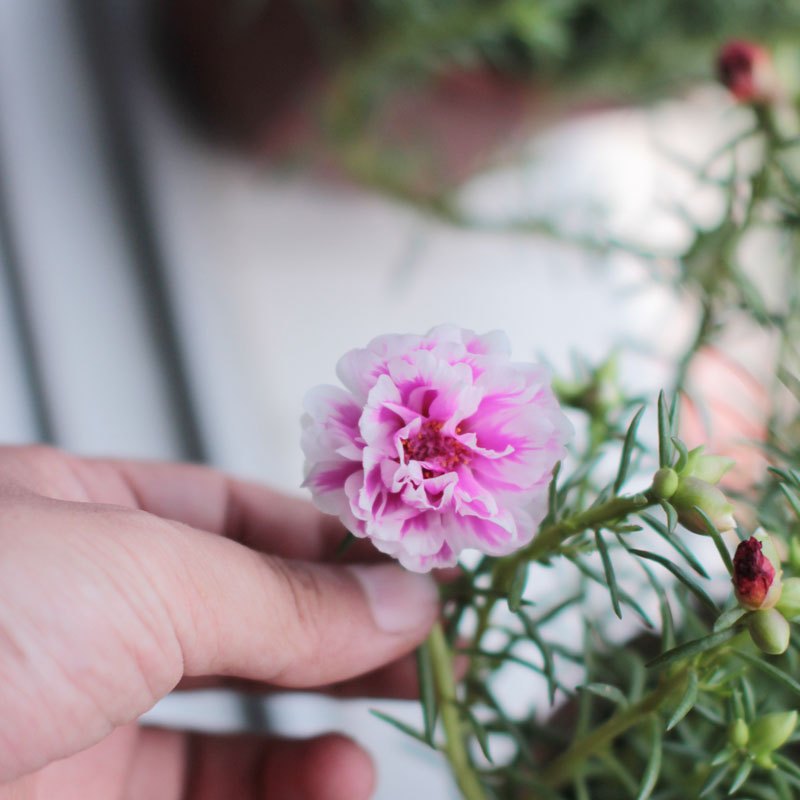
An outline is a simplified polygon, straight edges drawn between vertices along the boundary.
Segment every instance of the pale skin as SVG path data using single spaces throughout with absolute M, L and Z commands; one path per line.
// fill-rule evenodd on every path
M 48 448 L 0 448 L 0 800 L 262 800 L 368 800 L 376 780 L 369 755 L 351 740 L 337 734 L 300 742 L 260 736 L 211 736 L 138 726 L 137 718 L 171 690 L 246 680 L 251 688 L 320 688 L 340 694 L 414 695 L 412 649 L 425 638 L 439 611 L 434 584 L 377 560 L 365 542 L 348 560 L 364 559 L 356 568 L 332 560 L 343 529 L 304 502 L 199 466 L 79 459 Z

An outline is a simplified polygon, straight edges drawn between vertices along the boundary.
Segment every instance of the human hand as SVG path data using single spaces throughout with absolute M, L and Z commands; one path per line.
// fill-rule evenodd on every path
M 363 800 L 373 791 L 371 760 L 353 741 L 333 735 L 303 742 L 253 736 L 221 737 L 139 727 L 135 720 L 172 689 L 245 679 L 267 686 L 296 688 L 331 687 L 341 693 L 413 695 L 413 664 L 406 654 L 423 640 L 438 613 L 437 592 L 428 579 L 388 564 L 327 565 L 344 531 L 304 502 L 199 466 L 78 459 L 48 448 L 0 448 L 0 800 L 188 799 Z M 374 552 L 357 546 L 352 550 L 374 562 Z

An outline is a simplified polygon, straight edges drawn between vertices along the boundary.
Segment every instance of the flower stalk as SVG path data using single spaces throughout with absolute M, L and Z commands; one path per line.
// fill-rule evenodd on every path
M 797 221 L 800 217 L 796 155 L 800 149 L 795 122 L 766 103 L 752 103 L 753 129 L 737 133 L 698 173 L 704 181 L 723 155 L 738 163 L 738 146 L 761 144 L 758 166 L 718 183 L 729 201 L 720 221 L 710 227 L 697 223 L 691 245 L 670 261 L 682 283 L 697 299 L 700 313 L 696 335 L 676 362 L 675 401 L 658 401 L 658 466 L 649 489 L 638 495 L 619 495 L 629 476 L 648 462 L 636 431 L 643 409 L 635 413 L 625 432 L 620 421 L 641 399 L 595 392 L 604 369 L 576 368 L 576 378 L 555 393 L 585 422 L 585 446 L 570 451 L 574 472 L 551 483 L 547 502 L 513 504 L 492 528 L 493 504 L 473 505 L 436 552 L 431 537 L 439 528 L 406 524 L 407 507 L 437 521 L 452 521 L 439 506 L 451 502 L 449 481 L 461 474 L 497 477 L 497 486 L 454 486 L 464 503 L 480 487 L 506 501 L 505 486 L 518 470 L 501 477 L 505 404 L 490 406 L 499 416 L 479 431 L 475 414 L 448 420 L 427 411 L 432 394 L 415 392 L 416 378 L 404 389 L 405 369 L 388 368 L 403 402 L 383 384 L 366 403 L 367 416 L 325 414 L 307 439 L 311 453 L 325 436 L 333 459 L 358 454 L 342 445 L 340 433 L 358 424 L 366 419 L 363 492 L 354 493 L 355 478 L 345 480 L 345 498 L 326 496 L 341 471 L 310 477 L 321 501 L 356 516 L 344 522 L 414 570 L 454 563 L 462 546 L 491 553 L 445 592 L 445 620 L 429 635 L 423 691 L 425 734 L 406 728 L 405 732 L 431 745 L 438 713 L 437 748 L 445 754 L 460 792 L 466 800 L 485 800 L 489 797 L 543 797 L 574 784 L 575 796 L 692 796 L 716 800 L 733 795 L 773 796 L 773 788 L 800 786 L 800 768 L 775 749 L 791 745 L 800 690 L 796 674 L 798 640 L 791 627 L 800 617 L 800 416 L 777 402 L 777 388 L 800 397 L 794 341 L 800 316 Z M 736 520 L 726 484 L 718 485 L 730 462 L 684 443 L 697 439 L 678 420 L 695 357 L 721 340 L 735 309 L 778 335 L 780 347 L 764 437 L 773 466 L 767 480 L 736 492 Z M 791 262 L 784 306 L 777 307 L 748 276 L 746 253 L 751 231 L 765 227 L 788 231 Z M 488 690 L 504 665 L 546 680 L 551 697 L 558 690 L 568 701 L 548 719 L 520 716 Z M 550 601 L 524 592 L 529 564 L 552 564 L 581 573 L 575 593 Z M 606 609 L 594 602 L 596 585 L 607 586 L 611 609 L 632 608 L 652 629 L 622 643 L 598 618 Z M 733 584 L 722 583 L 696 548 L 697 538 L 675 531 L 677 527 L 711 537 Z M 383 339 L 365 362 L 360 355 L 341 373 L 355 384 L 346 387 L 361 402 L 360 378 L 374 379 L 378 372 L 359 373 L 358 365 L 383 364 Z M 587 508 L 603 481 L 594 469 L 619 443 L 619 469 L 603 500 Z M 586 620 L 583 642 L 565 641 L 549 625 L 564 612 Z M 496 345 L 491 337 L 477 347 L 462 338 L 437 351 L 446 359 L 453 343 L 473 354 L 444 366 L 458 370 Z M 477 747 L 491 760 L 495 732 L 515 747 L 512 759 L 484 771 Z M 627 592 L 619 557 L 642 568 L 648 581 Z M 456 648 L 472 655 L 463 686 L 452 671 Z M 585 670 L 585 683 L 574 693 L 564 666 L 571 661 Z M 751 528 L 760 519 L 775 538 L 774 554 Z M 523 519 L 529 507 L 540 513 L 519 536 L 509 521 Z M 553 446 L 536 486 L 543 488 L 557 453 Z M 637 746 L 643 723 L 654 730 L 649 749 Z M 379 441 L 386 425 L 399 428 L 389 448 Z M 493 467 L 481 469 L 482 449 L 492 443 Z M 741 540 L 736 554 L 726 534 L 739 523 Z M 494 615 L 497 600 L 506 601 L 513 616 Z M 660 625 L 654 618 L 648 598 L 659 600 Z M 470 389 L 457 402 L 471 409 L 473 385 Z M 591 552 L 598 554 L 602 572 L 583 557 Z M 666 519 L 642 511 L 660 504 Z M 411 361 L 430 358 L 427 343 Z M 660 536 L 659 550 L 646 544 L 651 535 Z M 464 632 L 471 638 L 467 648 L 456 644 Z M 730 597 L 722 609 L 717 603 L 727 587 Z M 378 400 L 385 412 L 369 416 Z M 342 406 L 340 392 L 326 398 Z M 403 517 L 385 518 L 400 507 Z M 637 530 L 635 547 L 627 535 Z
M 578 769 L 588 758 L 600 752 L 622 734 L 644 722 L 660 709 L 665 701 L 687 684 L 689 671 L 688 667 L 679 670 L 662 681 L 659 686 L 644 696 L 636 703 L 621 711 L 583 737 L 576 740 L 568 749 L 555 759 L 542 771 L 541 778 L 547 785 L 557 788 L 575 776 Z
M 428 643 L 445 741 L 444 748 L 452 772 L 465 800 L 485 800 L 485 794 L 479 778 L 472 766 L 466 746 L 462 728 L 462 722 L 458 704 L 457 689 L 453 668 L 453 658 L 441 625 L 437 623 L 429 634 Z
M 431 632 L 427 641 L 430 652 L 445 739 L 444 750 L 450 764 L 452 772 L 466 800 L 483 800 L 485 795 L 477 774 L 473 768 L 465 745 L 453 669 L 453 656 L 441 626 L 437 624 Z M 612 498 L 606 502 L 543 527 L 532 543 L 515 554 L 498 562 L 492 577 L 492 589 L 500 588 L 521 563 L 530 563 L 548 558 L 558 552 L 565 540 L 588 529 L 610 523 L 647 508 L 657 501 L 648 493 Z M 497 597 L 489 593 L 479 611 L 479 620 L 474 639 L 474 647 L 479 648 Z M 643 719 L 649 712 L 649 706 L 643 701 L 639 705 Z
M 520 564 L 528 564 L 547 559 L 558 553 L 564 542 L 570 537 L 599 526 L 608 524 L 654 505 L 657 501 L 649 490 L 642 494 L 614 497 L 603 503 L 544 526 L 531 543 L 513 555 L 497 562 L 492 575 L 491 589 L 495 592 L 508 584 Z M 474 639 L 474 646 L 478 648 L 488 627 L 490 618 L 500 592 L 487 595 L 485 602 L 478 608 L 478 622 Z

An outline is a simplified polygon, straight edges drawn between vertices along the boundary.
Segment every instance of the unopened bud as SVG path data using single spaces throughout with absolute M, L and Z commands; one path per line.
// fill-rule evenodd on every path
M 584 401 L 588 410 L 603 417 L 621 407 L 624 402 L 624 398 L 619 381 L 619 366 L 617 357 L 613 355 L 593 372 L 591 380 L 586 392 Z
M 679 483 L 679 478 L 677 473 L 672 468 L 666 467 L 658 469 L 653 478 L 652 489 L 654 494 L 658 497 L 664 499 L 669 499 L 677 490 Z
M 763 652 L 770 655 L 779 655 L 785 652 L 788 648 L 790 637 L 790 627 L 788 622 L 779 611 L 772 609 L 753 612 L 748 621 L 748 629 L 752 640 L 757 647 Z
M 680 473 L 684 476 L 697 478 L 711 484 L 717 484 L 721 479 L 735 464 L 733 460 L 724 456 L 710 455 L 703 455 L 701 447 L 697 447 L 689 453 L 686 465 Z
M 725 495 L 720 489 L 704 480 L 690 476 L 681 479 L 677 490 L 670 499 L 677 512 L 679 520 L 684 527 L 693 532 L 703 534 L 709 534 L 708 526 L 702 515 L 697 512 L 696 507 L 701 509 L 720 532 L 732 530 L 736 525 L 733 515 L 733 508 Z
M 785 744 L 797 727 L 798 714 L 796 710 L 783 712 L 776 712 L 768 714 L 755 720 L 750 727 L 750 739 L 749 750 L 754 756 L 768 755 L 775 751 Z
M 780 563 L 773 545 L 767 534 L 762 531 L 739 544 L 734 555 L 733 564 L 734 568 L 732 581 L 736 598 L 741 606 L 749 610 L 765 610 L 774 607 L 781 596 L 782 584 Z
M 717 65 L 720 80 L 740 102 L 761 105 L 772 103 L 777 99 L 780 93 L 779 81 L 769 52 L 755 43 L 744 41 L 732 41 L 723 47 L 718 56 Z
M 740 750 L 745 748 L 749 741 L 750 735 L 750 731 L 748 726 L 744 719 L 738 718 L 732 725 L 729 731 L 729 740 L 731 745 L 735 748 Z
M 800 577 L 791 577 L 783 581 L 783 585 L 780 597 L 775 607 L 789 620 L 793 619 L 800 616 Z
M 794 571 L 800 572 L 800 537 L 793 535 L 790 540 L 788 550 L 788 561 Z
M 754 757 L 754 761 L 756 765 L 765 770 L 771 770 L 775 769 L 776 765 L 772 758 L 769 754 L 760 754 Z

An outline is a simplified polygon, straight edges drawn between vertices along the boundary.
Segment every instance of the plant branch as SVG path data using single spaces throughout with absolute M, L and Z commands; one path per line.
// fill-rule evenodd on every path
M 575 777 L 578 767 L 589 757 L 598 753 L 621 734 L 644 721 L 660 708 L 663 702 L 674 692 L 686 683 L 690 668 L 685 667 L 661 681 L 659 685 L 636 703 L 621 711 L 586 735 L 578 739 L 546 768 L 541 775 L 543 781 L 554 787 L 560 786 Z
M 442 724 L 446 741 L 444 747 L 453 774 L 465 800 L 485 800 L 486 795 L 479 779 L 471 763 L 463 735 L 454 675 L 452 655 L 440 623 L 436 623 L 429 636 L 428 641 Z
M 543 527 L 530 544 L 512 556 L 503 559 L 496 564 L 492 577 L 491 589 L 498 594 L 489 594 L 484 603 L 478 610 L 478 622 L 473 642 L 477 649 L 488 627 L 490 617 L 500 591 L 509 581 L 521 563 L 533 563 L 550 557 L 558 552 L 565 540 L 572 536 L 601 525 L 606 524 L 643 510 L 657 502 L 648 492 L 631 496 L 614 497 L 603 503 Z

